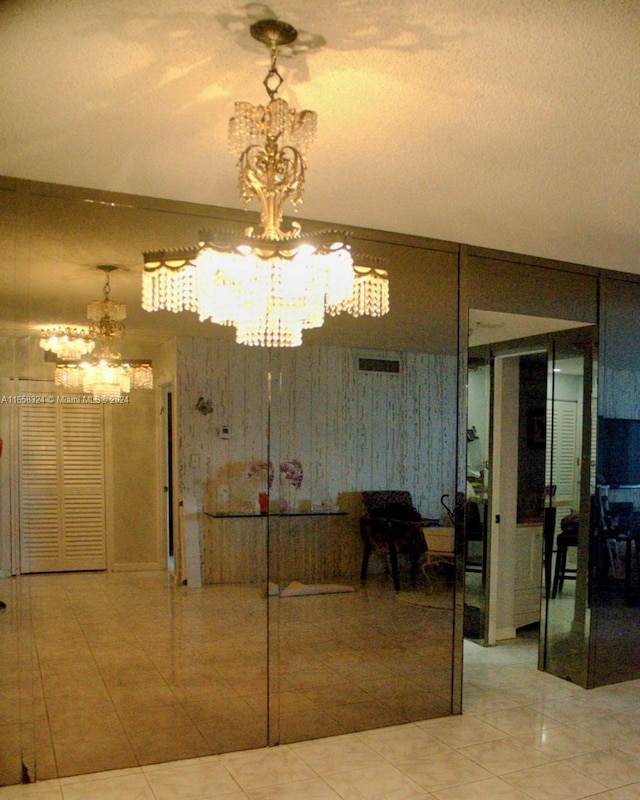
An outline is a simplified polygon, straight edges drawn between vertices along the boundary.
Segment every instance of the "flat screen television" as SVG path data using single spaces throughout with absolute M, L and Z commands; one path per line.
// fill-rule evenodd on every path
M 602 485 L 619 486 L 640 485 L 640 420 L 598 417 L 598 439 L 596 472 L 598 483 Z

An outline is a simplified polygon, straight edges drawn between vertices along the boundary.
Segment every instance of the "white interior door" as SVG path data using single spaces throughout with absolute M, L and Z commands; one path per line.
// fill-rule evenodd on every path
M 488 644 L 515 636 L 517 628 L 540 621 L 541 569 L 543 553 L 543 523 L 517 523 L 517 490 L 519 445 L 518 428 L 520 393 L 518 363 L 524 352 L 495 357 L 494 366 L 493 434 L 491 546 L 492 563 L 489 584 Z M 576 400 L 553 399 L 548 395 L 546 437 L 553 437 L 553 448 L 546 447 L 545 475 L 540 473 L 540 491 L 552 482 L 555 487 L 552 503 L 557 509 L 557 527 L 564 516 L 579 507 L 579 464 L 581 445 L 581 404 Z
M 579 468 L 578 463 L 580 447 L 580 438 L 578 402 L 557 399 L 547 404 L 547 432 L 553 431 L 553 455 L 549 447 L 546 453 L 546 470 L 547 482 L 552 474 L 555 488 L 552 504 L 557 507 L 556 525 L 558 530 L 561 518 L 577 509 L 579 504 Z
M 18 412 L 19 424 L 20 557 L 22 573 L 53 571 L 98 570 L 106 568 L 105 486 L 103 409 L 100 404 L 51 402 L 21 405 Z

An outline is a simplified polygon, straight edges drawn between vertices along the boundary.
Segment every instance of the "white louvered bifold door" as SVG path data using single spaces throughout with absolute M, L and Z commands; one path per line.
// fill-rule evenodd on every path
M 62 554 L 59 473 L 57 408 L 49 405 L 26 405 L 19 408 L 20 432 L 20 516 L 21 572 L 62 570 Z
M 62 465 L 63 499 L 62 509 L 63 543 L 65 570 L 105 569 L 106 565 L 105 537 L 104 447 L 103 424 L 103 414 L 101 405 L 82 405 L 78 406 L 62 406 Z
M 92 570 L 106 569 L 103 410 L 99 404 L 24 405 L 20 407 L 20 511 L 21 572 Z
M 578 452 L 579 454 L 577 404 L 573 401 L 556 400 L 553 405 L 553 419 L 551 419 L 551 403 L 547 407 L 547 442 L 546 467 L 547 483 L 553 482 L 556 487 L 553 505 L 558 507 L 558 518 L 578 508 L 577 480 L 578 474 Z M 553 470 L 551 475 L 551 464 L 549 442 L 549 434 L 551 428 L 553 424 Z

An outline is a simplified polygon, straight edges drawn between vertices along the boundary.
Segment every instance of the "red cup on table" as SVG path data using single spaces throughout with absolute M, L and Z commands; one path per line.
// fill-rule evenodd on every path
M 261 514 L 267 514 L 268 510 L 268 495 L 265 491 L 258 494 L 259 505 L 259 509 Z

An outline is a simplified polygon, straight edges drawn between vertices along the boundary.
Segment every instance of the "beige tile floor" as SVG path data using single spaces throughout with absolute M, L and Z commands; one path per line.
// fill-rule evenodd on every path
M 286 800 L 303 797 L 313 800 L 569 800 L 590 797 L 612 800 L 637 800 L 640 796 L 640 680 L 587 691 L 536 670 L 536 639 L 521 638 L 487 650 L 469 642 L 465 644 L 464 714 L 268 748 L 261 748 L 62 778 L 0 788 L 0 800 L 16 797 L 37 800 L 209 800 Z M 135 706 L 131 685 L 116 663 L 101 667 L 114 678 L 107 691 L 127 732 L 125 739 L 131 747 L 132 731 L 148 728 L 144 707 Z M 189 659 L 168 665 L 163 641 L 154 641 L 160 665 L 182 686 L 195 711 L 208 696 L 188 668 Z M 185 721 L 168 711 L 165 725 L 158 727 L 150 745 L 156 747 Z M 91 672 L 78 639 L 76 665 L 78 680 L 91 682 Z M 176 626 L 188 626 L 193 637 L 198 638 L 197 614 L 176 615 Z M 106 714 L 104 747 L 120 747 L 122 743 L 112 727 Z M 234 638 L 234 621 L 226 618 L 224 604 L 216 609 L 222 631 Z M 62 701 L 58 712 L 51 713 L 50 724 L 68 730 L 69 721 Z M 140 630 L 145 630 L 156 612 L 152 603 L 145 613 L 138 610 Z M 234 688 L 240 689 L 255 676 L 250 673 L 233 677 Z M 50 651 L 41 647 L 37 655 L 57 659 L 54 645 Z M 71 619 L 61 620 L 70 636 L 75 629 Z M 124 582 L 121 600 L 126 606 L 129 589 Z M 43 620 L 55 612 L 48 607 L 40 609 Z M 100 633 L 96 625 L 93 647 L 99 649 Z M 82 726 L 81 708 L 71 723 Z M 219 681 L 216 691 L 229 691 L 225 681 Z M 252 699 L 245 695 L 248 709 Z

